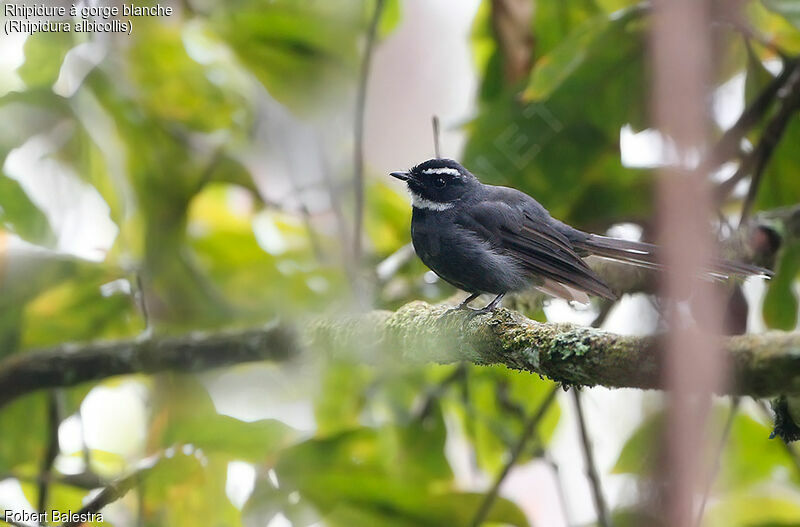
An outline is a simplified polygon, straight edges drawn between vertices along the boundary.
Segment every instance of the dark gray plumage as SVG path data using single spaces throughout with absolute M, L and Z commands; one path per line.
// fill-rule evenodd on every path
M 442 279 L 471 294 L 461 308 L 484 292 L 498 295 L 485 309 L 494 309 L 506 293 L 535 287 L 553 296 L 586 302 L 589 294 L 615 300 L 616 295 L 582 259 L 588 255 L 595 255 L 636 265 L 658 268 L 657 246 L 584 233 L 552 218 L 546 209 L 533 198 L 515 189 L 484 184 L 457 162 L 449 159 L 432 159 L 404 172 L 392 172 L 392 176 L 405 181 L 412 196 L 413 212 L 411 230 L 413 245 L 420 259 Z M 770 272 L 756 266 L 719 260 L 709 272 L 720 276 L 761 274 L 769 277 Z

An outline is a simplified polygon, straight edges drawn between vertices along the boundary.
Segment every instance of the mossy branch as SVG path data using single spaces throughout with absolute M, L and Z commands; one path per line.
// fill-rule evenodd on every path
M 596 329 L 565 324 L 537 323 L 506 309 L 482 315 L 453 310 L 447 306 L 432 306 L 423 302 L 413 302 L 395 312 L 375 311 L 359 316 L 320 320 L 310 323 L 301 332 L 280 324 L 261 328 L 219 333 L 69 345 L 18 354 L 0 362 L 0 406 L 24 394 L 47 388 L 66 387 L 119 375 L 167 371 L 194 372 L 253 361 L 285 361 L 304 353 L 322 354 L 356 362 L 382 363 L 395 361 L 416 363 L 469 361 L 478 364 L 497 364 L 546 376 L 565 384 L 650 389 L 662 388 L 662 351 L 657 338 L 616 335 Z M 800 333 L 772 333 L 731 337 L 722 342 L 732 366 L 733 378 L 727 393 L 760 397 L 800 393 Z

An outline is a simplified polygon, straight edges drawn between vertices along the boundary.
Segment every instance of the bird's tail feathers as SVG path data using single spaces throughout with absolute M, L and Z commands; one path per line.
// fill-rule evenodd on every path
M 574 244 L 577 249 L 585 251 L 596 256 L 656 270 L 663 268 L 659 256 L 659 247 L 653 244 L 626 240 L 591 234 L 586 239 Z M 725 279 L 731 276 L 760 276 L 769 278 L 773 276 L 773 272 L 767 269 L 755 265 L 716 258 L 705 272 L 717 279 Z

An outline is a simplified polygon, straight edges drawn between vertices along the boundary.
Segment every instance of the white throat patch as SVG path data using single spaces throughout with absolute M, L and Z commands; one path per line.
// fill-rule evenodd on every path
M 442 211 L 450 209 L 455 205 L 451 202 L 436 202 L 425 198 L 410 190 L 409 190 L 412 200 L 412 206 L 415 208 L 436 211 Z

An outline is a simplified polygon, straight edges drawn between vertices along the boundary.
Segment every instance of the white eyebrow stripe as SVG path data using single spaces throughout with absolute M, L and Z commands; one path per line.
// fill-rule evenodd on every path
M 458 170 L 453 168 L 444 167 L 442 168 L 431 168 L 423 170 L 423 174 L 429 175 L 436 174 L 448 174 L 454 176 L 459 176 L 460 174 Z

